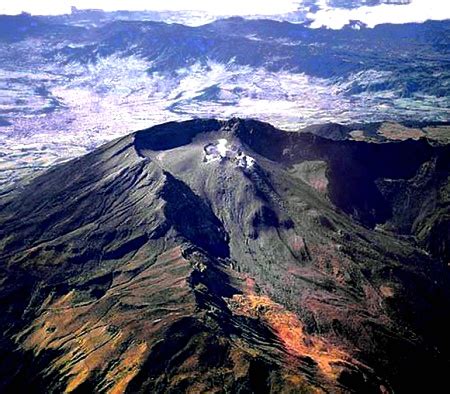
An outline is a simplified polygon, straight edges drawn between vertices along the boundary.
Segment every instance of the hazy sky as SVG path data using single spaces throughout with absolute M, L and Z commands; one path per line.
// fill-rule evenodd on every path
M 283 14 L 297 10 L 303 0 L 0 0 L 0 14 L 14 14 L 26 11 L 35 14 L 55 14 L 68 13 L 72 5 L 78 8 L 100 8 L 106 10 L 169 10 L 173 11 L 180 10 L 186 10 L 205 11 L 213 16 L 228 15 L 266 15 Z M 362 7 L 350 10 L 342 9 L 332 9 L 327 6 L 327 0 L 317 0 L 317 4 L 321 7 L 321 11 L 309 16 L 314 20 L 313 27 L 326 26 L 333 28 L 340 28 L 351 20 L 360 20 L 372 27 L 380 23 L 395 23 L 422 22 L 426 20 L 437 20 L 450 19 L 450 0 L 412 0 L 412 4 L 404 5 L 389 5 L 385 4 L 374 7 Z

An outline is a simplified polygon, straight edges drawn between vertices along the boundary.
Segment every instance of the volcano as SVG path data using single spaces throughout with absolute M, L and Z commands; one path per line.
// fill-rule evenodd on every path
M 134 133 L 103 146 L 89 154 L 52 168 L 0 199 L 0 392 L 216 393 L 348 393 L 431 392 L 445 386 L 450 356 L 450 343 L 446 322 L 450 321 L 449 228 L 449 145 L 429 138 L 383 141 L 332 139 L 306 132 L 286 132 L 259 121 L 236 119 L 225 121 L 200 119 L 179 123 L 168 123 Z

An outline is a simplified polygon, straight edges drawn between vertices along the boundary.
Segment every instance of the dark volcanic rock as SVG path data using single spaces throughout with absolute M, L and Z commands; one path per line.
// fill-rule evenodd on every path
M 5 392 L 212 392 L 430 392 L 444 385 L 450 357 L 450 345 L 445 323 L 450 317 L 450 276 L 445 262 L 448 257 L 448 146 L 423 139 L 376 143 L 341 138 L 346 131 L 334 125 L 335 141 L 308 133 L 288 133 L 256 121 L 234 119 L 230 121 L 202 120 L 165 124 L 121 138 L 81 158 L 52 168 L 0 202 L 0 314 L 0 391 Z

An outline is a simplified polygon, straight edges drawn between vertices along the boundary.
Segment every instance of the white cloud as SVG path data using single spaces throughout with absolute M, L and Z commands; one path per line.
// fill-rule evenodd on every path
M 372 7 L 365 6 L 350 10 L 342 9 L 333 9 L 326 6 L 326 0 L 320 0 L 322 10 L 308 16 L 314 19 L 313 27 L 319 27 L 324 26 L 335 29 L 340 29 L 351 20 L 359 20 L 371 27 L 384 23 L 399 23 L 422 22 L 429 20 L 441 20 L 450 19 L 450 2 L 446 0 L 413 0 L 409 5 L 401 5 L 383 4 L 378 6 Z

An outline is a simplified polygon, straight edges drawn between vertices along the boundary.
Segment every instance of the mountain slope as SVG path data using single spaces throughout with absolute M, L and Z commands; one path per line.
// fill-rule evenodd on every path
M 210 120 L 169 123 L 135 133 L 106 145 L 88 155 L 51 169 L 2 201 L 0 212 L 1 309 L 1 391 L 70 392 L 408 392 L 413 389 L 431 389 L 445 382 L 444 372 L 449 365 L 450 345 L 444 323 L 450 316 L 450 275 L 442 261 L 442 249 L 429 246 L 436 239 L 427 232 L 429 252 L 419 248 L 392 225 L 389 232 L 372 230 L 376 224 L 405 222 L 398 208 L 396 188 L 377 187 L 384 182 L 414 182 L 428 193 L 444 185 L 445 167 L 427 165 L 448 158 L 448 146 L 430 144 L 427 140 L 381 143 L 329 140 L 306 133 L 288 133 L 256 121 L 234 119 L 227 122 Z M 415 222 L 438 215 L 437 229 L 445 221 L 437 213 L 445 207 L 426 204 L 428 211 L 419 208 Z

